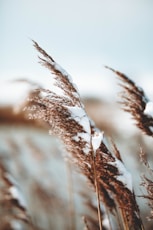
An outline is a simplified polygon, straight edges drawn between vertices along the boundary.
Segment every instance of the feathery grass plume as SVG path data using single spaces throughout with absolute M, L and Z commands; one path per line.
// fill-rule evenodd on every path
M 11 229 L 9 230 L 24 229 L 34 230 L 34 227 L 33 227 L 29 216 L 28 216 L 25 204 L 20 192 L 12 177 L 8 172 L 1 162 L 0 165 L 0 214 L 1 218 L 0 225 L 0 229 L 2 230 Z
M 106 68 L 114 72 L 118 77 L 121 82 L 119 85 L 123 88 L 123 92 L 122 90 L 121 95 L 122 101 L 120 102 L 123 106 L 123 110 L 130 113 L 136 122 L 137 127 L 141 129 L 143 132 L 144 133 L 150 136 L 153 136 L 153 102 L 149 101 L 143 90 L 139 87 L 128 77 L 124 74 L 111 68 L 106 66 Z
M 73 157 L 81 169 L 95 188 L 97 196 L 98 202 L 99 228 L 102 229 L 102 218 L 100 212 L 100 199 L 107 209 L 112 212 L 118 210 L 123 221 L 123 229 L 143 229 L 143 227 L 138 208 L 133 191 L 131 176 L 127 171 L 121 161 L 109 151 L 104 142 L 105 142 L 102 132 L 95 127 L 93 123 L 88 117 L 82 104 L 78 92 L 71 79 L 68 73 L 64 70 L 35 42 L 34 43 L 35 48 L 43 55 L 43 58 L 39 56 L 40 63 L 49 69 L 54 75 L 55 83 L 57 87 L 58 91 L 42 90 L 43 89 L 38 90 L 38 95 L 30 99 L 30 101 L 37 105 L 34 118 L 41 115 L 41 118 L 45 120 L 50 126 L 51 132 L 61 138 L 64 143 L 67 150 Z M 59 89 L 61 90 L 59 94 Z

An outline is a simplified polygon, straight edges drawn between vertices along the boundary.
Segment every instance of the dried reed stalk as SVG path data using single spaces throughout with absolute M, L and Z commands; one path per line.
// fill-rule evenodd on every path
M 49 69 L 54 75 L 55 84 L 60 91 L 54 91 L 39 89 L 36 96 L 30 98 L 30 102 L 36 105 L 37 108 L 34 115 L 33 119 L 40 118 L 50 125 L 50 132 L 62 139 L 68 152 L 72 155 L 76 163 L 81 169 L 83 174 L 87 176 L 92 185 L 95 187 L 98 198 L 98 204 L 99 206 L 100 199 L 108 210 L 114 213 L 118 209 L 120 210 L 120 214 L 123 221 L 123 229 L 143 229 L 143 227 L 135 197 L 133 190 L 130 174 L 126 170 L 121 160 L 109 151 L 105 143 L 105 139 L 102 132 L 96 128 L 92 121 L 88 117 L 86 113 L 77 90 L 68 73 L 64 70 L 34 41 L 34 46 L 43 57 L 39 57 L 40 63 Z M 99 224 L 100 229 L 102 229 L 102 218 L 100 212 L 100 207 L 98 208 Z

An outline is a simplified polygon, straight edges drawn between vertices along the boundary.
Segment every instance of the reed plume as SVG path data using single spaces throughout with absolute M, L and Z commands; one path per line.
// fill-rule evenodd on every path
M 123 90 L 120 95 L 121 99 L 120 103 L 121 103 L 123 110 L 131 114 L 136 123 L 137 127 L 141 129 L 142 132 L 150 136 L 153 136 L 153 102 L 149 100 L 145 94 L 145 93 L 142 88 L 138 87 L 131 79 L 124 74 L 111 68 L 106 66 L 106 68 L 110 69 L 112 71 L 116 74 L 120 81 L 119 85 L 121 86 Z
M 29 99 L 31 103 L 35 104 L 37 109 L 35 110 L 34 114 L 31 114 L 31 119 L 41 119 L 50 125 L 50 133 L 58 136 L 63 142 L 67 151 L 73 158 L 75 162 L 80 168 L 83 173 L 94 187 L 97 195 L 98 203 L 99 228 L 102 229 L 103 221 L 100 212 L 100 205 L 103 204 L 108 213 L 111 212 L 119 215 L 121 220 L 123 229 L 143 229 L 143 225 L 140 216 L 138 207 L 133 190 L 131 175 L 129 173 L 121 160 L 119 152 L 116 156 L 110 152 L 107 146 L 103 132 L 96 128 L 94 124 L 87 115 L 84 107 L 81 101 L 80 96 L 76 87 L 73 83 L 69 74 L 64 70 L 34 41 L 34 46 L 42 56 L 39 59 L 41 64 L 49 69 L 54 75 L 55 84 L 58 89 L 54 91 L 52 90 L 38 89 L 37 94 Z

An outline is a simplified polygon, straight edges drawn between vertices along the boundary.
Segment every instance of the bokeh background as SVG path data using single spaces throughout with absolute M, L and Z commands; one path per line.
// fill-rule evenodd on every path
M 1 30 L 0 43 L 0 79 L 11 79 L 19 77 L 34 79 L 40 82 L 47 82 L 47 72 L 37 64 L 37 60 L 36 53 L 32 46 L 31 39 L 35 40 L 49 53 L 71 74 L 81 93 L 82 94 L 94 94 L 107 97 L 113 93 L 115 83 L 109 72 L 105 70 L 104 65 L 108 65 L 125 73 L 138 81 L 151 93 L 152 90 L 150 86 L 153 82 L 152 78 L 153 72 L 153 48 L 152 44 L 153 36 L 153 1 L 149 0 L 115 0 L 82 0 L 55 0 L 57 1 L 49 0 L 11 0 L 0 0 L 0 26 Z

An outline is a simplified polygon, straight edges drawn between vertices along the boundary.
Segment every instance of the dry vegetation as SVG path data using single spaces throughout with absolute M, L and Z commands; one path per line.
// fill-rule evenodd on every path
M 39 58 L 41 64 L 49 69 L 53 75 L 58 91 L 53 91 L 40 88 L 40 87 L 29 94 L 28 100 L 21 105 L 18 113 L 14 114 L 11 108 L 0 109 L 2 112 L 0 118 L 1 124 L 15 123 L 20 124 L 24 130 L 28 123 L 36 131 L 28 129 L 29 132 L 38 132 L 42 139 L 48 140 L 42 147 L 38 138 L 36 142 L 26 135 L 21 143 L 14 139 L 14 137 L 9 138 L 5 136 L 5 144 L 8 148 L 4 151 L 1 147 L 0 182 L 0 210 L 2 218 L 0 229 L 43 229 L 47 230 L 52 229 L 68 229 L 72 230 L 83 229 L 91 230 L 98 229 L 109 230 L 123 229 L 127 230 L 152 229 L 153 207 L 153 187 L 151 163 L 151 157 L 147 161 L 145 152 L 147 149 L 143 140 L 141 130 L 148 136 L 153 136 L 152 126 L 153 122 L 152 113 L 152 105 L 147 98 L 143 90 L 136 86 L 135 83 L 123 74 L 110 68 L 119 78 L 123 91 L 121 95 L 121 102 L 123 109 L 131 114 L 140 130 L 135 137 L 135 144 L 138 148 L 132 149 L 134 157 L 131 159 L 135 161 L 135 169 L 140 173 L 143 163 L 145 166 L 144 174 L 141 178 L 141 182 L 134 185 L 134 173 L 127 170 L 121 154 L 114 142 L 111 138 L 105 136 L 103 131 L 111 136 L 116 135 L 117 140 L 117 144 L 124 141 L 115 130 L 115 126 L 107 120 L 97 121 L 98 128 L 86 113 L 85 107 L 88 111 L 88 104 L 84 107 L 79 94 L 68 73 L 64 70 L 34 41 L 34 46 L 41 55 Z M 142 207 L 148 199 L 148 205 L 151 209 L 149 217 Z M 57 136 L 63 143 L 60 148 L 60 153 L 56 143 L 53 136 Z M 18 187 L 22 188 L 23 195 L 26 199 L 27 204 L 23 205 Z M 136 187 L 143 187 L 142 193 L 136 194 Z M 125 151 L 131 151 L 130 148 L 124 147 Z M 11 178 L 15 177 L 19 185 Z M 46 129 L 48 129 L 50 135 L 46 134 Z M 140 150 L 142 143 L 144 151 Z M 47 150 L 43 147 L 47 144 Z

